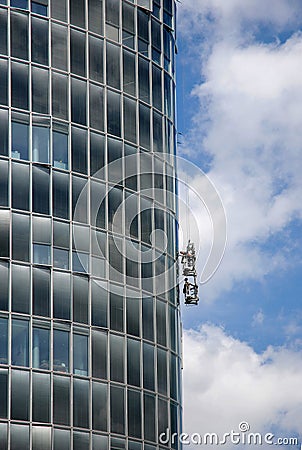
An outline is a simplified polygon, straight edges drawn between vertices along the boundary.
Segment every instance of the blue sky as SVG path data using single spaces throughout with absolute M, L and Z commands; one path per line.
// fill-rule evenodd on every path
M 211 280 L 200 288 L 201 301 L 198 308 L 183 308 L 182 315 L 185 330 L 184 369 L 185 428 L 192 432 L 227 432 L 242 420 L 247 420 L 255 432 L 272 430 L 282 435 L 302 436 L 302 396 L 299 384 L 302 368 L 302 176 L 302 19 L 302 3 L 295 0 L 227 0 L 184 0 L 178 7 L 178 90 L 177 97 L 178 107 L 179 153 L 195 163 L 208 175 L 217 188 L 225 208 L 228 224 L 228 241 L 225 255 L 218 270 Z M 200 245 L 200 260 L 204 260 L 208 246 L 201 241 L 211 240 L 206 227 L 191 237 Z M 203 221 L 198 203 L 193 202 L 191 219 L 199 223 Z M 196 190 L 199 182 L 197 176 L 192 182 Z

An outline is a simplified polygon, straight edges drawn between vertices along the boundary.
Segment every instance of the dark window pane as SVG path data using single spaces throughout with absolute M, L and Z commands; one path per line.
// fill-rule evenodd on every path
M 69 332 L 62 330 L 54 330 L 53 335 L 53 347 L 54 345 L 53 354 L 53 370 L 61 372 L 69 372 Z
M 89 381 L 84 380 L 74 379 L 73 390 L 73 425 L 76 427 L 89 428 Z
M 89 30 L 94 32 L 98 34 L 103 34 L 103 1 L 101 0 L 88 0 L 88 12 Z
M 66 425 L 70 425 L 70 378 L 59 376 L 54 376 L 53 381 L 53 420 L 55 424 Z M 61 450 L 61 447 L 58 449 Z
M 71 285 L 71 281 L 70 274 L 58 272 L 54 272 L 53 277 L 53 314 L 55 318 L 70 320 Z
M 143 324 L 143 338 L 152 341 L 154 341 L 154 325 L 153 304 L 153 299 L 148 297 L 144 297 L 143 300 L 142 316 Z
M 152 441 L 156 441 L 155 432 L 155 397 L 151 395 L 145 394 L 144 397 L 144 435 L 145 439 Z
M 45 114 L 49 114 L 49 87 L 48 74 L 48 70 L 40 69 L 33 67 L 32 70 L 32 108 L 34 112 Z
M 8 384 L 8 371 L 1 368 L 0 373 L 0 396 L 1 400 L 0 405 L 0 418 L 2 419 L 6 419 L 7 417 L 8 396 L 8 390 L 7 392 Z M 0 449 L 4 449 L 6 448 L 2 446 L 1 437 L 0 440 Z M 1 336 L 2 334 L 2 329 L 1 331 Z
M 32 61 L 39 63 L 39 64 L 48 65 L 48 51 L 49 47 L 48 40 L 48 21 L 43 20 L 32 17 L 32 24 L 31 22 L 32 27 L 31 32 L 32 52 L 31 57 Z
M 131 334 L 137 336 L 141 335 L 140 334 L 140 316 L 141 318 L 140 309 L 140 299 L 136 298 L 127 298 L 127 306 L 126 311 L 127 315 L 126 320 L 127 318 L 127 334 Z
M 46 374 L 33 373 L 32 377 L 32 405 L 33 409 L 32 414 L 32 420 L 36 422 L 49 422 L 50 418 L 50 375 Z M 44 449 L 46 447 L 39 447 Z
M 66 132 L 53 131 L 53 163 L 54 167 L 55 167 L 66 170 L 68 169 L 68 129 L 66 129 Z
M 49 196 L 50 182 L 49 169 L 42 167 L 33 166 L 33 181 L 32 179 L 33 186 L 33 196 L 32 200 L 33 204 L 33 211 L 38 213 L 45 214 L 49 214 Z
M 119 336 L 114 335 L 110 335 L 110 379 L 113 381 L 124 382 L 124 359 L 125 355 L 124 342 L 124 338 Z
M 139 391 L 128 390 L 128 432 L 129 436 L 135 437 L 137 438 L 141 438 L 141 395 Z
M 107 78 L 107 84 L 117 89 L 120 89 L 120 47 L 116 45 L 108 43 L 107 42 L 106 53 L 106 57 L 107 65 L 106 63 L 107 70 L 106 74 Z
M 83 130 L 79 128 L 72 127 L 72 170 L 75 171 L 86 174 L 87 172 L 87 134 L 86 130 Z
M 53 23 L 51 25 L 52 53 L 52 67 L 66 71 L 67 71 L 67 27 L 65 26 Z
M 32 132 L 32 157 L 35 162 L 49 163 L 49 149 L 50 131 L 48 127 L 34 126 Z
M 9 227 L 10 219 L 10 215 L 9 211 L 3 211 L 0 211 L 0 256 L 3 257 L 8 257 L 10 254 L 10 242 L 9 235 L 10 237 Z
M 92 299 L 92 325 L 97 326 L 103 327 L 107 327 L 107 321 L 108 297 L 107 290 L 103 288 L 100 284 L 93 280 L 92 285 L 92 293 L 91 291 Z
M 57 74 L 53 72 L 52 75 L 52 111 L 53 115 L 59 118 L 68 119 L 68 87 L 67 82 L 68 80 L 66 75 Z
M 139 60 L 139 98 L 145 102 L 149 102 L 150 100 L 150 90 L 149 69 L 149 63 L 144 59 L 140 57 Z
M 8 156 L 8 111 L 4 110 L 0 110 L 0 155 Z
M 54 443 L 54 449 L 52 450 L 69 450 L 70 448 L 70 431 L 68 430 L 58 429 L 54 429 L 54 439 L 53 437 Z
M 141 104 L 139 106 L 139 136 L 140 146 L 150 149 L 150 108 L 147 107 Z
M 108 355 L 107 346 L 107 334 L 103 332 L 97 331 L 92 331 L 92 376 L 96 378 L 100 378 L 107 379 L 107 353 Z
M 93 422 L 92 426 L 94 430 L 103 431 L 107 431 L 107 385 L 105 384 L 97 383 L 93 382 L 92 389 L 93 410 L 92 412 Z
M 89 94 L 90 100 L 90 126 L 100 131 L 104 131 L 104 99 L 103 88 L 90 83 L 90 90 Z
M 12 65 L 12 76 L 11 80 L 12 86 L 12 96 L 11 101 L 13 107 L 24 109 L 28 109 L 28 66 L 24 64 L 17 63 L 13 62 Z
M 30 182 L 29 173 L 29 166 L 24 164 L 16 163 L 12 163 L 12 207 L 16 209 L 29 210 L 29 186 Z
M 158 392 L 164 395 L 167 395 L 167 352 L 161 349 L 157 349 L 157 368 L 158 386 Z
M 123 388 L 111 385 L 110 407 L 111 417 L 111 432 L 120 434 L 124 434 L 125 430 L 124 420 L 125 420 L 124 394 L 124 390 Z
M 133 339 L 128 339 L 127 342 L 127 380 L 128 384 L 136 386 L 141 386 L 140 378 L 141 362 L 141 358 L 140 354 L 141 350 L 140 342 Z
M 85 33 L 80 32 L 75 30 L 71 30 L 71 73 L 79 75 L 85 77 L 86 75 L 86 50 Z
M 67 174 L 57 172 L 53 172 L 53 212 L 54 216 L 66 219 L 70 218 L 69 217 L 69 175 Z
M 22 313 L 29 313 L 30 307 L 30 267 L 18 265 L 11 265 L 12 275 L 12 311 Z
M 79 276 L 74 276 L 73 279 L 73 320 L 77 322 L 88 323 L 88 288 L 89 290 L 88 278 Z
M 16 370 L 12 370 L 12 376 L 11 412 L 11 418 L 15 420 L 20 420 L 29 421 L 29 407 L 30 403 L 29 382 L 29 372 L 22 371 Z
M 19 425 L 11 425 L 11 437 L 10 450 L 20 450 L 22 447 L 22 450 L 29 450 L 29 426 Z
M 6 60 L 4 60 L 0 59 L 0 103 L 4 105 L 8 105 L 8 85 L 7 87 L 8 79 L 8 65 Z
M 3 310 L 7 311 L 8 309 L 8 305 L 9 293 L 8 288 L 9 290 L 9 267 L 8 263 L 4 262 L 0 262 L 0 287 L 1 285 L 0 294 L 0 310 Z
M 0 53 L 6 55 L 7 55 L 7 11 L 5 10 L 0 10 Z
M 7 364 L 8 362 L 8 319 L 3 317 L 0 317 L 0 337 L 1 341 L 0 354 L 0 364 Z M 3 417 L 1 410 L 1 401 L 0 404 L 0 417 Z M 0 376 L 3 372 L 0 371 Z M 1 390 L 1 386 L 0 384 L 0 388 Z
M 160 69 L 154 66 L 153 65 L 152 72 L 152 96 L 153 106 L 159 109 L 160 110 L 162 110 L 162 82 L 161 73 L 162 73 Z
M 26 123 L 21 123 L 12 121 L 12 148 L 11 155 L 13 158 L 20 159 L 29 160 L 28 154 L 29 150 L 29 125 Z
M 86 432 L 80 432 L 74 431 L 73 434 L 73 450 L 89 450 L 89 434 Z
M 136 84 L 135 55 L 130 52 L 123 50 L 123 76 L 124 84 L 123 88 L 125 92 L 131 95 L 135 96 L 136 90 Z
M 73 348 L 76 349 L 73 353 L 74 358 L 73 365 L 73 373 L 77 375 L 86 376 L 88 375 L 88 336 L 83 335 L 79 334 L 74 334 L 73 339 Z
M 133 142 L 136 143 L 137 139 L 137 134 L 136 130 L 137 124 L 136 105 L 136 101 L 128 99 L 129 98 L 124 97 L 124 135 L 125 139 Z
M 30 223 L 29 216 L 17 214 L 13 214 L 12 222 L 13 228 L 13 259 L 24 261 L 29 261 L 30 253 L 29 245 L 30 239 L 29 240 L 30 230 Z
M 158 399 L 158 430 L 159 436 L 161 433 L 165 433 L 168 427 L 168 408 L 167 401 L 162 399 Z
M 28 9 L 28 0 L 11 0 L 10 3 L 11 6 L 14 7 L 22 9 Z
M 11 12 L 11 56 L 22 59 L 28 60 L 28 15 L 23 14 L 14 12 Z
M 119 26 L 119 0 L 107 0 L 105 4 L 106 8 L 106 22 L 116 26 Z
M 66 0 L 51 0 L 51 16 L 56 19 L 64 21 L 66 21 L 67 9 Z
M 32 357 L 33 361 L 33 367 L 42 369 L 47 370 L 49 369 L 49 356 L 50 352 L 49 337 L 49 329 L 45 328 L 33 327 L 33 353 Z
M 87 86 L 86 82 L 78 80 L 79 79 L 72 78 L 71 87 L 71 99 L 72 107 L 71 112 L 72 116 L 72 122 L 78 123 L 86 126 L 86 94 Z
M 29 360 L 29 339 L 28 330 L 29 322 L 24 320 L 20 320 L 14 319 L 12 323 L 12 364 L 22 366 L 28 366 Z
M 155 383 L 154 380 L 154 348 L 152 345 L 144 343 L 143 346 L 143 362 L 144 374 L 143 381 L 144 381 L 143 385 L 145 389 L 154 390 Z
M 88 192 L 87 179 L 75 176 L 72 176 L 72 210 L 73 220 L 78 222 L 87 223 L 87 198 Z M 83 266 L 79 266 L 80 271 L 83 271 Z M 86 154 L 85 157 L 86 159 Z
M 93 36 L 89 36 L 89 79 L 102 83 L 103 81 L 103 39 L 99 39 Z
M 124 309 L 123 302 L 124 300 L 122 296 L 117 295 L 113 293 L 110 293 L 110 328 L 117 331 L 123 331 L 124 329 Z
M 108 437 L 103 435 L 92 434 L 92 450 L 107 450 L 108 448 Z
M 32 0 L 31 3 L 31 12 L 42 15 L 47 16 L 48 12 L 48 8 L 46 5 L 35 2 Z M 44 1 L 43 2 L 44 4 Z
M 46 269 L 42 269 L 34 268 L 33 271 L 33 315 L 49 316 L 50 304 L 49 306 L 50 290 L 50 271 Z
M 85 7 L 85 0 L 73 0 L 70 4 L 70 20 L 72 24 L 82 28 L 85 28 L 85 14 L 86 16 Z
M 156 313 L 157 343 L 158 343 L 164 346 L 166 346 L 166 307 L 165 303 L 161 302 L 162 301 L 157 300 L 156 309 Z
M 104 167 L 104 158 L 105 146 L 104 137 L 105 136 L 90 132 L 90 173 L 93 177 L 98 171 Z
M 120 95 L 116 93 L 109 91 L 107 93 L 107 127 L 108 133 L 109 133 L 116 136 L 121 136 L 121 124 L 120 99 Z

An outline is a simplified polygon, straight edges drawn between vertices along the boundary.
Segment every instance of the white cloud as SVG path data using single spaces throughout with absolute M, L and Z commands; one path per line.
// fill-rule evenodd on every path
M 238 431 L 238 426 L 242 421 L 246 421 L 250 424 L 251 432 L 267 433 L 278 428 L 279 437 L 283 435 L 290 437 L 302 432 L 301 416 L 302 412 L 302 393 L 301 389 L 302 353 L 291 349 L 270 347 L 261 355 L 255 353 L 253 349 L 245 343 L 239 341 L 228 335 L 220 328 L 210 325 L 203 325 L 199 331 L 184 331 L 184 368 L 183 372 L 184 390 L 184 431 L 190 434 L 197 432 L 202 435 L 209 432 L 221 434 L 232 431 Z
M 284 231 L 294 219 L 302 217 L 302 178 L 300 174 L 302 145 L 302 74 L 302 33 L 296 32 L 284 43 L 260 43 L 254 39 L 252 31 L 262 23 L 278 30 L 284 30 L 290 23 L 293 27 L 297 16 L 301 17 L 301 5 L 295 1 L 275 0 L 273 9 L 268 1 L 249 0 L 245 2 L 234 0 L 223 2 L 217 0 L 193 1 L 186 2 L 180 10 L 182 35 L 184 40 L 202 42 L 200 46 L 196 45 L 194 51 L 199 52 L 195 64 L 200 73 L 200 80 L 191 94 L 199 100 L 199 107 L 195 114 L 191 132 L 187 135 L 187 145 L 183 151 L 195 156 L 204 151 L 212 158 L 208 174 L 220 192 L 228 217 L 228 247 L 221 269 L 213 280 L 204 288 L 205 296 L 209 299 L 219 295 L 223 290 L 230 289 L 236 281 L 261 278 L 277 268 L 283 268 L 288 265 L 287 254 L 292 243 L 287 243 L 286 248 L 265 250 L 263 245 L 272 237 Z M 204 25 L 203 42 L 198 38 Z M 199 217 L 201 213 L 198 209 L 194 214 Z M 191 21 L 190 34 L 187 27 Z

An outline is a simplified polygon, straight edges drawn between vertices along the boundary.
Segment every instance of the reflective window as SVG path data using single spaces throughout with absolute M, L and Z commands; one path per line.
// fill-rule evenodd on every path
M 76 427 L 89 428 L 89 381 L 87 380 L 74 379 L 73 386 L 73 425 Z
M 32 133 L 32 158 L 34 162 L 49 163 L 49 141 L 50 137 L 49 128 L 45 127 L 37 126 L 33 126 Z
M 120 212 L 119 217 L 117 215 L 115 216 L 116 212 L 123 200 L 123 193 L 122 189 L 116 187 L 112 187 L 114 188 L 111 188 L 108 194 L 108 229 L 118 233 L 122 233 L 122 220 L 123 216 Z
M 149 102 L 150 100 L 150 89 L 149 70 L 149 62 L 144 59 L 140 57 L 139 58 L 139 98 L 145 102 Z
M 0 10 L 0 53 L 6 55 L 7 55 L 7 11 L 5 10 Z
M 155 152 L 162 152 L 163 150 L 163 133 L 162 116 L 154 111 L 153 112 L 153 148 Z
M 167 352 L 163 350 L 158 348 L 157 351 L 157 369 L 158 385 L 157 383 L 159 393 L 164 394 L 162 395 L 167 395 Z
M 35 264 L 50 265 L 51 263 L 51 249 L 50 245 L 38 244 L 34 243 L 33 246 L 33 261 Z
M 43 69 L 39 69 L 36 67 L 32 67 L 32 107 L 33 111 L 43 114 L 49 114 L 48 93 L 48 70 Z
M 12 370 L 11 381 L 11 418 L 15 420 L 21 420 L 28 421 L 29 419 L 30 400 L 30 396 L 29 389 L 30 391 L 29 380 L 29 372 L 18 370 Z M 21 444 L 21 448 L 23 448 Z
M 50 348 L 49 339 L 50 334 L 49 329 L 36 326 L 33 326 L 33 344 L 32 363 L 33 367 L 42 369 L 47 370 L 49 369 Z
M 74 334 L 73 339 L 73 346 L 74 350 L 73 354 L 74 358 L 73 365 L 73 373 L 77 375 L 86 376 L 88 375 L 88 336 L 83 335 L 79 334 Z
M 52 46 L 51 50 L 52 60 L 52 67 L 66 71 L 67 71 L 67 47 L 68 49 L 67 40 L 67 27 L 65 26 L 54 23 L 51 23 L 51 38 Z M 60 8 L 56 8 L 56 12 L 60 10 Z M 63 0 L 61 3 L 64 4 Z
M 80 432 L 74 431 L 73 434 L 73 450 L 89 450 L 89 434 L 84 432 Z
M 152 441 L 156 441 L 155 428 L 155 397 L 152 395 L 148 394 L 144 394 L 144 439 Z
M 137 140 L 137 134 L 136 130 L 137 124 L 136 105 L 136 101 L 129 99 L 126 97 L 124 97 L 124 135 L 125 139 L 134 142 L 138 141 Z
M 90 197 L 91 207 L 91 224 L 99 228 L 106 229 L 106 217 L 107 213 L 106 202 L 106 187 L 104 184 L 98 183 L 91 181 L 91 193 Z M 98 250 L 97 254 L 101 253 Z
M 29 187 L 30 181 L 29 166 L 24 164 L 16 163 L 12 163 L 12 207 L 16 209 L 29 210 Z
M 126 315 L 127 327 L 127 334 L 131 334 L 137 336 L 141 335 L 140 334 L 140 316 L 141 318 L 140 309 L 140 304 L 141 300 L 138 298 L 130 298 L 128 297 L 126 301 L 127 301 Z
M 20 159 L 29 160 L 29 125 L 25 123 L 21 123 L 12 121 L 12 150 L 11 155 L 13 158 Z
M 11 102 L 13 107 L 24 109 L 28 109 L 29 107 L 28 77 L 29 77 L 28 65 L 23 64 L 14 62 L 11 62 L 11 69 L 12 72 L 11 77 Z
M 92 446 L 93 444 L 92 450 L 107 450 L 108 446 L 108 437 L 103 435 L 92 434 Z
M 111 422 L 110 420 L 111 426 L 111 432 L 121 434 L 125 434 L 125 423 L 124 425 L 125 418 L 124 395 L 124 389 L 113 385 L 111 385 L 110 394 L 110 402 Z
M 68 110 L 69 112 L 68 103 L 68 79 L 66 75 L 59 74 L 52 71 L 52 114 L 56 117 L 63 119 L 68 119 Z
M 87 213 L 88 201 L 87 197 L 88 193 L 87 179 L 76 176 L 72 176 L 72 206 L 73 220 L 78 222 L 87 223 Z M 82 269 L 79 270 L 82 271 Z
M 11 265 L 12 273 L 12 311 L 15 312 L 24 313 L 28 314 L 30 310 L 30 267 L 18 265 Z
M 53 333 L 53 370 L 61 372 L 69 372 L 69 331 L 59 330 L 55 329 Z
M 7 87 L 8 77 L 8 65 L 6 60 L 4 60 L 0 59 L 0 85 L 1 89 L 0 94 L 0 103 L 6 105 L 8 104 L 8 91 Z
M 154 390 L 155 386 L 154 377 L 154 348 L 151 344 L 144 343 L 143 346 L 143 367 L 144 371 L 143 382 L 143 386 L 145 389 Z
M 0 369 L 0 396 L 1 400 L 0 405 L 0 418 L 2 419 L 6 419 L 7 417 L 8 396 L 8 371 L 4 369 Z M 7 448 L 3 446 L 2 447 L 2 443 L 1 439 L 4 436 L 0 436 L 0 447 L 4 450 Z M 4 431 L 0 429 L 0 434 Z
M 20 8 L 23 9 L 28 9 L 28 0 L 11 0 L 10 3 L 11 6 L 14 7 Z
M 108 294 L 106 289 L 97 281 L 93 280 L 92 283 L 91 295 L 92 309 L 92 325 L 97 326 L 103 327 L 107 327 L 107 321 L 108 299 Z
M 54 216 L 66 219 L 70 218 L 69 217 L 69 175 L 67 174 L 57 172 L 53 171 L 53 212 Z
M 129 390 L 128 391 L 128 432 L 129 436 L 135 437 L 137 438 L 141 438 L 141 395 L 139 391 Z
M 0 364 L 7 364 L 8 362 L 8 319 L 3 317 L 0 317 L 0 337 L 1 341 L 0 354 Z M 3 417 L 1 411 L 1 402 L 0 405 L 0 417 Z M 1 378 L 0 380 L 0 390 L 1 388 Z M 0 375 L 4 373 L 0 371 Z
M 124 382 L 124 359 L 125 355 L 124 342 L 124 338 L 119 336 L 114 335 L 110 335 L 110 379 L 113 381 Z
M 104 149 L 105 141 L 104 136 L 102 135 L 91 132 L 90 135 L 90 174 L 93 176 L 99 177 L 98 176 L 97 172 L 104 167 L 104 157 L 105 147 Z
M 168 408 L 167 401 L 159 398 L 158 401 L 158 417 L 157 415 L 158 421 L 158 433 L 165 433 L 167 428 L 168 428 Z
M 93 330 L 92 333 L 92 376 L 96 378 L 100 378 L 105 379 L 107 378 L 107 353 L 108 355 L 107 346 L 107 334 L 103 332 Z
M 89 78 L 97 82 L 103 83 L 103 40 L 89 35 Z M 98 0 L 94 0 L 95 3 Z
M 72 29 L 70 37 L 71 39 L 71 72 L 78 75 L 85 77 L 86 75 L 86 50 L 85 33 L 80 32 Z
M 53 314 L 55 318 L 70 320 L 70 308 L 71 286 L 71 278 L 69 273 L 53 272 Z
M 32 166 L 32 193 L 33 191 L 32 200 L 32 206 L 33 212 L 44 214 L 49 214 L 50 206 L 49 202 L 50 186 L 50 173 L 49 169 L 41 166 Z
M 150 149 L 150 108 L 147 107 L 141 104 L 139 106 L 139 124 L 140 128 L 139 131 L 139 135 L 140 145 L 145 148 Z
M 32 450 L 39 450 L 41 449 L 46 450 L 50 450 L 51 448 L 51 429 L 48 427 L 43 427 L 39 426 L 37 427 L 33 427 L 32 430 Z
M 6 311 L 8 310 L 9 290 L 9 267 L 8 263 L 4 262 L 0 262 L 0 287 L 1 285 L 0 294 L 0 310 L 4 310 Z M 1 247 L 1 242 L 0 245 Z
M 0 155 L 8 156 L 8 111 L 4 110 L 0 110 Z
M 49 47 L 48 38 L 48 21 L 43 20 L 32 17 L 31 22 L 31 46 L 32 44 L 31 53 L 31 57 L 32 61 L 44 65 L 48 65 L 48 51 Z M 34 2 L 32 2 L 32 9 L 34 5 Z M 43 5 L 35 5 L 43 7 Z
M 72 128 L 72 170 L 78 172 L 86 174 L 87 172 L 87 134 L 86 130 L 83 130 L 79 128 L 73 127 Z
M 166 346 L 166 304 L 158 300 L 157 299 L 156 308 L 156 315 L 157 335 L 157 343 L 162 344 L 160 345 Z
M 153 303 L 153 299 L 150 297 L 144 297 L 143 300 L 142 310 L 143 330 L 143 338 L 152 341 L 154 341 L 154 322 Z
M 108 138 L 108 155 L 107 159 L 108 163 L 108 181 L 122 184 L 122 175 L 123 171 L 122 162 L 123 150 L 122 145 L 122 141 L 116 139 Z
M 90 109 L 90 127 L 94 128 L 100 131 L 104 131 L 104 105 L 103 92 L 103 88 L 90 83 L 89 101 Z
M 66 132 L 57 131 L 53 131 L 52 137 L 53 139 L 53 163 L 54 167 L 61 169 L 67 170 L 68 168 L 68 129 L 66 129 Z
M 136 92 L 136 72 L 135 55 L 129 51 L 123 50 L 123 84 L 124 82 L 123 88 L 124 92 L 125 92 L 131 95 L 135 96 Z
M 56 19 L 64 21 L 66 21 L 67 9 L 66 0 L 51 0 L 51 16 Z
M 13 232 L 13 259 L 24 261 L 29 261 L 30 249 L 29 250 L 30 236 L 30 220 L 29 216 L 18 214 L 13 214 L 12 220 Z
M 55 424 L 66 425 L 70 425 L 70 378 L 59 376 L 54 376 L 53 379 L 53 420 Z M 61 450 L 61 447 L 58 449 Z M 67 437 L 64 438 L 67 439 Z
M 46 374 L 34 373 L 32 375 L 32 420 L 35 422 L 49 422 L 50 418 L 50 375 Z M 38 447 L 35 448 L 40 449 L 49 448 L 44 446 Z
M 73 0 L 70 4 L 70 20 L 72 24 L 82 28 L 85 28 L 85 17 L 86 13 L 85 8 L 85 0 Z
M 121 125 L 120 96 L 121 95 L 108 90 L 107 95 L 107 129 L 108 133 L 109 133 L 116 136 L 121 136 Z
M 57 268 L 60 268 L 65 270 L 69 270 L 70 266 L 69 259 L 70 258 L 69 251 L 64 249 L 54 248 L 53 251 L 53 266 Z
M 94 430 L 103 431 L 107 431 L 107 384 L 93 382 L 92 387 L 92 398 L 93 404 L 92 409 L 93 407 L 92 414 L 93 422 L 92 426 Z
M 123 306 L 124 301 L 123 297 L 111 292 L 110 295 L 110 329 L 112 329 L 118 331 L 123 331 L 124 329 L 124 304 Z
M 0 209 L 0 256 L 3 257 L 8 257 L 10 253 L 10 241 L 9 239 L 10 215 L 9 211 L 1 211 Z
M 141 349 L 140 342 L 133 339 L 127 339 L 127 383 L 131 385 L 138 386 L 138 388 L 141 384 L 140 380 L 141 360 Z
M 88 323 L 88 301 L 89 287 L 88 278 L 81 276 L 74 276 L 73 279 L 73 321 L 85 323 Z
M 49 316 L 50 307 L 49 303 L 50 295 L 50 271 L 46 269 L 42 269 L 34 268 L 33 271 L 33 315 Z
M 106 76 L 107 84 L 117 89 L 120 89 L 120 47 L 116 45 L 108 43 L 107 44 L 106 51 L 107 63 L 106 65 L 107 69 Z
M 72 78 L 71 83 L 71 121 L 82 125 L 86 125 L 86 100 L 87 82 L 79 80 L 75 78 Z
M 11 12 L 11 56 L 21 59 L 28 60 L 28 15 L 21 13 Z
M 31 12 L 42 15 L 47 16 L 48 10 L 47 6 L 45 4 L 41 4 L 40 2 L 36 2 L 32 0 L 31 3 Z M 44 1 L 42 2 L 44 3 Z
M 70 448 L 70 431 L 68 430 L 58 429 L 54 429 L 53 439 L 54 445 L 53 450 L 69 450 Z
M 177 389 L 178 385 L 177 368 L 177 359 L 175 355 L 171 354 L 170 355 L 170 396 L 176 400 L 177 400 Z
M 28 450 L 30 449 L 29 444 L 29 426 L 27 425 L 11 425 L 11 433 L 10 450 L 20 450 L 22 447 L 22 450 Z

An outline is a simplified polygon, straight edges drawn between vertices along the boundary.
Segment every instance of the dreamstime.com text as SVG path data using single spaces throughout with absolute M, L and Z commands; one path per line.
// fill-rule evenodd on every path
M 250 426 L 246 421 L 239 423 L 238 431 L 232 430 L 230 432 L 220 435 L 216 433 L 203 433 L 205 434 L 195 433 L 190 434 L 184 433 L 172 433 L 170 429 L 167 428 L 165 432 L 159 435 L 159 440 L 161 444 L 167 444 L 170 442 L 173 446 L 177 441 L 183 445 L 225 445 L 229 444 L 240 445 L 269 445 L 290 446 L 290 448 L 298 448 L 302 450 L 302 444 L 299 444 L 299 439 L 296 437 L 277 437 L 272 433 L 267 433 L 265 434 L 257 432 L 250 432 Z

